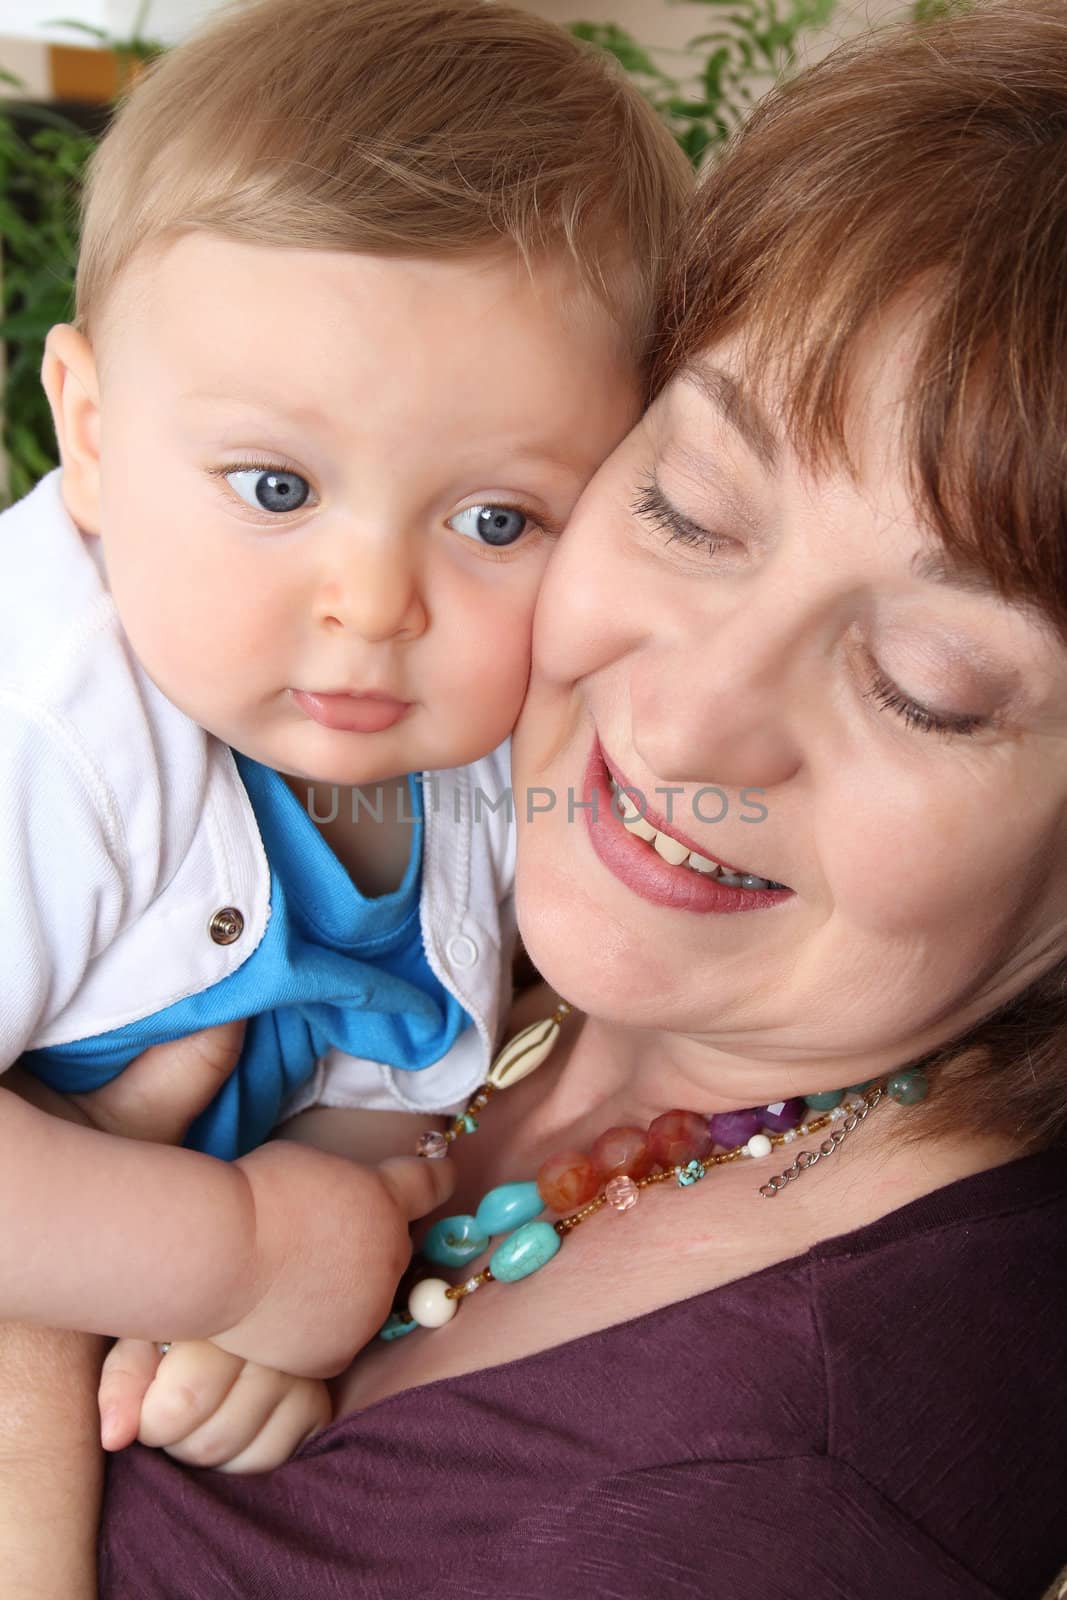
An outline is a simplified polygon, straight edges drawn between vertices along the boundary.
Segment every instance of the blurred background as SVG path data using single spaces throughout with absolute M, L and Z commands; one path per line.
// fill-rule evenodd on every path
M 81 173 L 118 97 L 151 57 L 178 41 L 220 6 L 223 0 L 0 0 L 0 504 L 21 497 L 54 463 L 54 439 L 37 377 L 46 329 L 70 316 Z M 696 167 L 714 157 L 717 148 L 776 77 L 821 54 L 844 36 L 906 16 L 922 21 L 968 0 L 516 0 L 523 8 L 552 19 L 615 56 L 659 110 Z
M 97 62 L 69 60 L 71 49 L 85 50 L 93 41 L 89 29 L 111 39 L 134 36 L 142 7 L 139 0 L 0 0 L 0 64 L 19 75 L 34 95 L 54 92 L 57 70 L 61 87 L 70 80 L 100 83 L 105 78 Z M 582 21 L 614 23 L 649 45 L 665 49 L 683 49 L 688 40 L 746 9 L 741 3 L 707 5 L 700 0 L 672 4 L 667 0 L 516 0 L 523 8 L 565 24 Z M 222 4 L 222 0 L 153 0 L 143 25 L 161 42 L 174 43 Z M 885 20 L 909 9 L 901 0 L 840 0 L 835 23 L 813 42 L 823 49 L 832 37 Z M 776 10 L 786 16 L 791 8 L 786 0 L 777 7 L 760 7 L 769 22 Z M 79 26 L 62 26 L 62 18 Z

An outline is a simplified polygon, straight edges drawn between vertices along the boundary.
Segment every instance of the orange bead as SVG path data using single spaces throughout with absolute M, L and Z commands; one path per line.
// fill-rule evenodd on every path
M 654 1119 L 648 1130 L 648 1144 L 654 1160 L 665 1169 L 686 1165 L 692 1159 L 700 1160 L 710 1152 L 713 1140 L 708 1128 L 707 1118 L 691 1111 L 671 1110 Z
M 616 1176 L 625 1175 L 637 1180 L 649 1175 L 654 1165 L 645 1130 L 636 1126 L 622 1126 L 608 1129 L 597 1138 L 590 1152 L 590 1158 L 603 1180 L 607 1181 Z
M 563 1213 L 579 1208 L 593 1199 L 601 1189 L 601 1179 L 589 1156 L 579 1150 L 568 1150 L 549 1158 L 540 1167 L 537 1174 L 538 1191 L 548 1209 Z

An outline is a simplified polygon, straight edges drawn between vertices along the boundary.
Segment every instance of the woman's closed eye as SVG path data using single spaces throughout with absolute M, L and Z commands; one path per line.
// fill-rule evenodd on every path
M 647 524 L 667 536 L 667 543 L 679 543 L 711 552 L 734 542 L 708 530 L 685 515 L 667 499 L 654 476 L 649 476 L 643 483 L 632 504 L 633 513 Z
M 935 712 L 904 695 L 884 674 L 868 656 L 868 666 L 872 682 L 862 691 L 865 697 L 901 717 L 907 726 L 926 732 L 934 732 L 946 735 L 971 736 L 988 725 L 989 719 L 980 715 L 962 713 L 952 714 Z

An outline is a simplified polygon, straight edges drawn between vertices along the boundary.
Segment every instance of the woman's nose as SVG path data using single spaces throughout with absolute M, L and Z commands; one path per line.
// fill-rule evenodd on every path
M 428 619 L 420 567 L 415 552 L 399 539 L 374 543 L 366 542 L 356 549 L 350 545 L 334 554 L 328 575 L 323 575 L 316 598 L 317 621 L 328 630 L 349 632 L 370 643 L 416 638 L 425 631 Z
M 801 763 L 800 732 L 804 719 L 805 682 L 810 682 L 810 644 L 806 667 L 804 641 L 782 618 L 764 617 L 745 610 L 710 625 L 701 638 L 673 639 L 666 651 L 649 647 L 634 656 L 630 681 L 634 745 L 649 770 L 671 782 L 711 782 L 726 788 L 771 788 L 792 778 Z

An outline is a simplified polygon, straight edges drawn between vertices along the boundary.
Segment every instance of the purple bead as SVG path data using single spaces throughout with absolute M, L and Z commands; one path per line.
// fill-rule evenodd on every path
M 807 1108 L 802 1098 L 792 1098 L 787 1100 L 772 1103 L 758 1112 L 758 1116 L 763 1128 L 771 1132 L 784 1132 L 797 1126 L 803 1121 Z
M 755 1110 L 742 1109 L 712 1115 L 708 1119 L 708 1128 L 714 1143 L 726 1149 L 732 1149 L 744 1144 L 759 1130 L 760 1124 L 759 1114 Z

